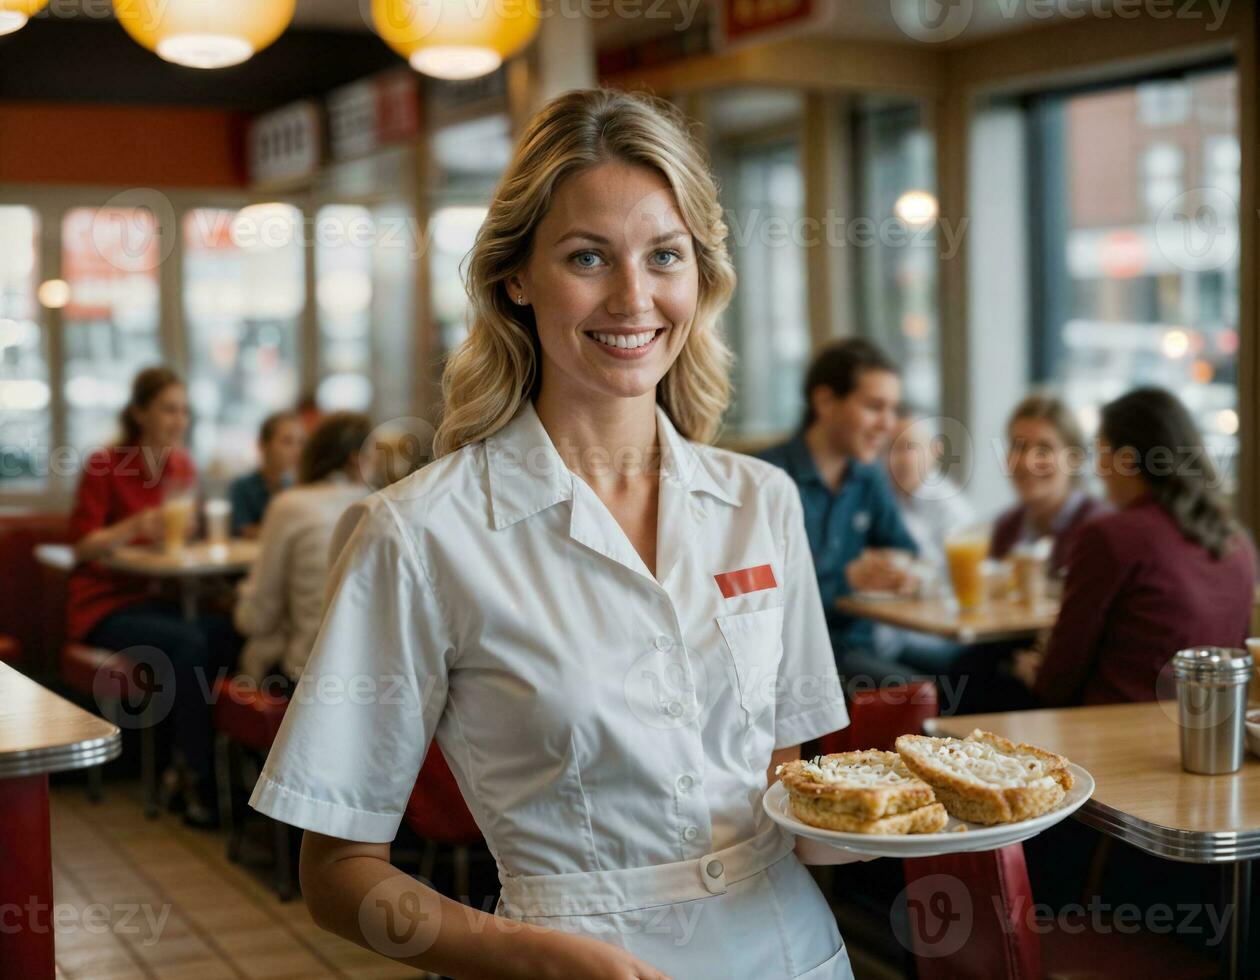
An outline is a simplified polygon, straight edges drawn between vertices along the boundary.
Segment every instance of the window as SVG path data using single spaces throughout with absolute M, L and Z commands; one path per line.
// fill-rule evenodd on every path
M 1041 297 L 1034 309 L 1034 379 L 1059 386 L 1089 432 L 1096 428 L 1101 404 L 1140 384 L 1160 385 L 1177 393 L 1191 410 L 1231 490 L 1237 455 L 1238 246 L 1239 150 L 1237 131 L 1237 73 L 1217 69 L 1075 94 L 1042 96 L 1030 112 L 1034 170 L 1034 226 L 1041 229 L 1033 250 Z
M 13 486 L 26 481 L 42 482 L 49 462 L 44 456 L 52 442 L 50 404 L 49 371 L 37 300 L 39 227 L 36 212 L 24 207 L 0 206 L 0 333 L 0 486 Z
M 298 388 L 297 343 L 299 320 L 304 304 L 304 266 L 298 234 L 300 214 L 289 205 L 261 205 L 240 210 L 198 208 L 183 217 L 183 298 L 188 351 L 190 398 L 194 414 L 192 449 L 209 476 L 228 476 L 253 465 L 257 432 L 262 419 L 272 412 L 294 406 Z
M 157 220 L 148 208 L 76 208 L 66 212 L 62 224 L 62 275 L 69 287 L 63 311 L 64 383 L 67 445 L 81 453 L 111 442 L 119 435 L 117 415 L 129 398 L 131 378 L 141 369 L 161 362 L 158 271 L 160 256 Z
M 316 292 L 320 346 L 318 402 L 325 410 L 367 411 L 373 401 L 372 367 L 373 251 L 377 230 L 372 214 L 366 207 L 339 204 L 322 207 L 317 214 L 315 246 Z
M 849 237 L 857 262 L 861 330 L 901 364 L 906 399 L 918 410 L 934 414 L 940 407 L 940 365 L 937 310 L 937 202 L 935 194 L 933 135 L 924 124 L 920 105 L 869 102 L 858 105 L 854 126 L 859 217 L 869 223 L 869 241 L 857 237 L 857 227 Z

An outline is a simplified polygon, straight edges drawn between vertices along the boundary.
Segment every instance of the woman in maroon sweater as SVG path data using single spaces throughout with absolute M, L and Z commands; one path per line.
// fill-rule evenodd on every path
M 1059 398 L 1036 393 L 1024 399 L 1014 410 L 1007 425 L 1008 442 L 1007 469 L 1019 503 L 995 519 L 990 542 L 990 558 L 1003 559 L 1018 545 L 1050 536 L 1054 541 L 1049 561 L 1049 573 L 1055 580 L 1063 576 L 1073 541 L 1082 526 L 1107 509 L 1102 503 L 1087 495 L 1082 488 L 1082 471 L 1088 456 L 1084 435 L 1072 413 Z
M 1248 632 L 1256 573 L 1255 555 L 1247 534 L 1234 522 L 1216 490 L 1218 478 L 1188 411 L 1173 394 L 1158 388 L 1141 388 L 1103 407 L 1098 443 L 1097 468 L 1116 511 L 1081 527 L 1070 555 L 1061 612 L 1043 657 L 1029 652 L 1018 657 L 1015 670 L 1042 703 L 1054 705 L 1148 701 L 1157 699 L 1157 678 L 1177 650 L 1192 646 L 1241 646 Z

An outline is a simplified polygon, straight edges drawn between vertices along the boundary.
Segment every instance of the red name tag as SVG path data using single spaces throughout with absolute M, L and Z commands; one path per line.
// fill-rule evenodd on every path
M 737 595 L 778 587 L 770 564 L 765 564 L 734 571 L 718 574 L 714 577 L 724 598 L 730 598 Z

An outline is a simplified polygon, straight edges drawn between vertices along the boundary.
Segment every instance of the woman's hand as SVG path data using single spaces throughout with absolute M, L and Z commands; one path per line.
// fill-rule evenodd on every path
M 1038 674 L 1044 661 L 1044 652 L 1037 650 L 1020 650 L 1015 653 L 1011 663 L 1011 673 L 1026 686 L 1031 688 L 1035 686 Z
M 527 944 L 529 950 L 525 967 L 527 976 L 541 980 L 566 980 L 572 977 L 580 977 L 584 980 L 671 980 L 668 976 L 619 947 L 588 937 L 547 930 L 531 934 Z
M 162 537 L 163 529 L 161 510 L 159 507 L 151 507 L 138 512 L 127 519 L 128 529 L 128 535 L 127 540 L 134 540 L 140 538 L 156 541 Z

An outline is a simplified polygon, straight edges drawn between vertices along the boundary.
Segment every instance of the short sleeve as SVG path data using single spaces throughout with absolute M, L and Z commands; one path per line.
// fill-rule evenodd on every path
M 379 494 L 353 505 L 336 525 L 330 552 L 332 564 L 323 624 L 249 804 L 255 809 L 287 824 L 338 838 L 371 843 L 392 842 L 446 700 L 448 675 L 453 650 L 437 595 L 408 534 L 391 503 Z
M 777 478 L 766 487 L 778 489 L 785 502 L 779 509 L 783 517 L 780 540 L 784 541 L 782 567 L 784 582 L 783 654 L 779 669 L 779 691 L 775 719 L 775 748 L 797 745 L 847 726 L 849 721 L 804 524 L 803 509 L 795 486 L 788 477 Z

